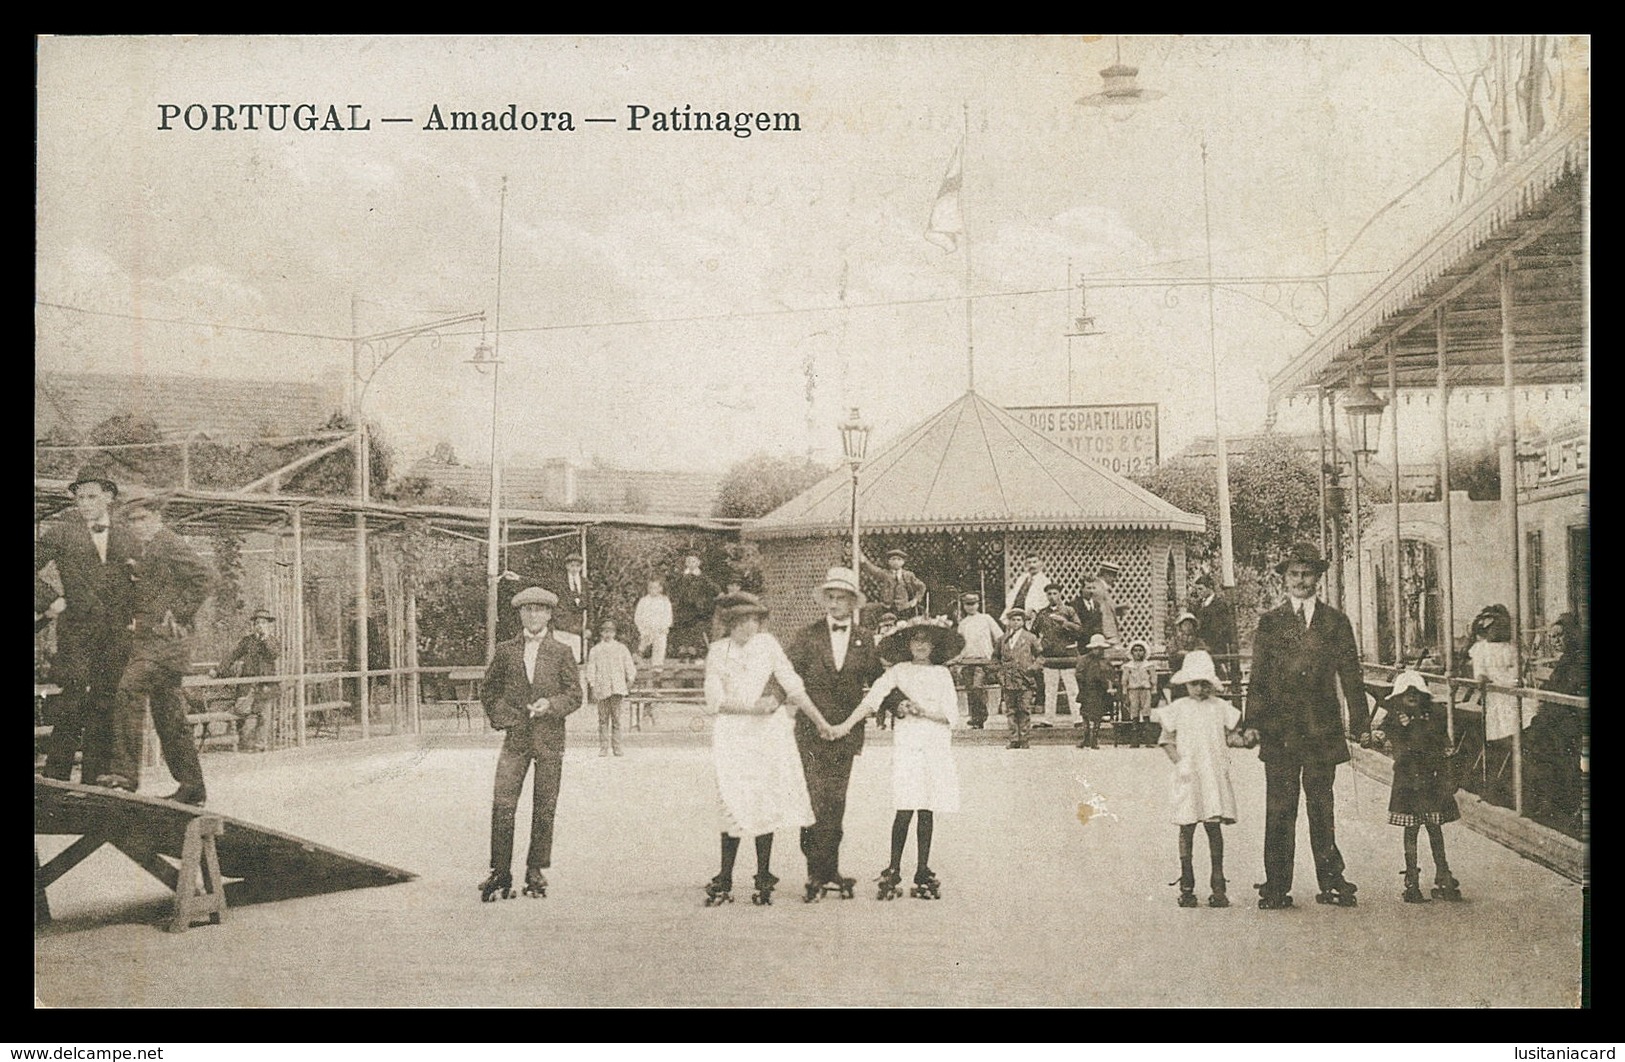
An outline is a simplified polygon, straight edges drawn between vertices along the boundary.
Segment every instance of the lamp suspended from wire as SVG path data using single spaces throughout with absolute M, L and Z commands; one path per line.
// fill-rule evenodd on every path
M 1142 88 L 1137 81 L 1139 68 L 1122 63 L 1121 40 L 1119 36 L 1116 40 L 1116 57 L 1114 63 L 1100 71 L 1104 84 L 1102 91 L 1081 97 L 1076 101 L 1079 105 L 1097 107 L 1110 107 L 1145 102 L 1161 98 L 1166 93 Z

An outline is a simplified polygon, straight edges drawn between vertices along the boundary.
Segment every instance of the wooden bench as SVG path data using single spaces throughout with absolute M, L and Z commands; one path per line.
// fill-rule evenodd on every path
M 186 720 L 192 728 L 200 751 L 212 741 L 221 742 L 228 742 L 234 751 L 240 749 L 240 717 L 233 712 L 223 711 L 207 711 L 196 713 L 187 713 Z M 216 731 L 211 728 L 215 725 L 224 725 L 224 731 Z
M 307 727 L 314 725 L 315 729 L 308 736 L 319 736 L 325 731 L 331 731 L 331 735 L 335 738 L 339 736 L 339 717 L 352 706 L 349 701 L 325 701 L 308 703 L 302 709 Z
M 629 729 L 643 730 L 645 722 L 653 723 L 655 706 L 668 705 L 704 706 L 704 664 L 697 663 L 671 663 L 658 667 L 640 664 L 637 681 L 627 696 L 629 711 Z M 702 714 L 691 721 L 690 728 L 697 731 L 705 729 L 705 721 Z

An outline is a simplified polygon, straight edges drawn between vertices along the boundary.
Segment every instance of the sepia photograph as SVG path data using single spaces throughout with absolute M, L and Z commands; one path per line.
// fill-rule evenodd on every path
M 1589 35 L 1097 36 L 37 36 L 35 266 L 34 1002 L 36 1008 L 1590 1008 L 1589 715 Z

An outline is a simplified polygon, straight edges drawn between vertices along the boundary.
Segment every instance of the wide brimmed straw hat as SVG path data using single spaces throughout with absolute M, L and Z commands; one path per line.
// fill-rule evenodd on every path
M 813 593 L 814 598 L 821 602 L 823 590 L 835 590 L 847 592 L 856 596 L 859 609 L 866 603 L 866 598 L 860 587 L 858 576 L 854 570 L 846 567 L 830 567 L 827 572 L 826 579 Z
M 1182 611 L 1176 619 L 1176 627 L 1180 624 L 1188 620 L 1200 626 L 1200 620 L 1192 613 L 1188 611 Z
M 1422 675 L 1417 670 L 1407 670 L 1397 676 L 1391 692 L 1385 700 L 1392 702 L 1408 690 L 1418 690 L 1431 699 L 1431 693 Z
M 731 625 L 736 619 L 752 616 L 766 617 L 770 611 L 756 595 L 741 591 L 732 593 L 726 593 L 717 597 L 715 604 L 716 613 L 724 625 Z
M 1089 641 L 1084 648 L 1090 650 L 1100 648 L 1109 648 L 1109 643 L 1103 634 L 1099 633 L 1095 633 L 1091 637 Z
M 1207 682 L 1217 687 L 1223 685 L 1217 675 L 1212 657 L 1208 652 L 1201 650 L 1191 650 L 1186 654 L 1180 671 L 1172 676 L 1169 681 L 1174 685 L 1183 685 L 1198 681 Z
M 904 623 L 880 642 L 880 653 L 884 659 L 895 661 L 906 661 L 912 658 L 910 645 L 914 638 L 924 635 L 933 642 L 931 660 L 932 664 L 944 664 L 964 651 L 966 641 L 954 627 L 928 619 L 916 619 Z

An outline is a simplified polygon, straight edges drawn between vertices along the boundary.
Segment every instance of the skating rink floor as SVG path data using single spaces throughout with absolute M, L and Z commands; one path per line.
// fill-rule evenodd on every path
M 1294 910 L 1259 912 L 1252 884 L 1262 878 L 1263 769 L 1250 752 L 1232 759 L 1241 821 L 1225 830 L 1232 908 L 1178 909 L 1176 829 L 1166 818 L 1169 765 L 1158 749 L 956 746 L 964 809 L 938 816 L 932 866 L 943 881 L 943 899 L 876 901 L 872 882 L 888 858 L 891 747 L 882 734 L 855 764 L 848 809 L 842 869 L 861 880 L 857 899 L 801 903 L 803 864 L 794 835 L 779 835 L 772 865 L 784 882 L 772 907 L 748 903 L 754 852 L 742 845 L 734 904 L 705 909 L 701 887 L 716 871 L 717 835 L 708 739 L 702 733 L 632 734 L 625 758 L 599 758 L 590 734 L 576 734 L 565 761 L 549 896 L 480 904 L 476 888 L 487 868 L 490 788 L 498 748 L 491 736 L 389 739 L 262 756 L 207 754 L 210 808 L 418 873 L 411 883 L 231 909 L 224 924 L 171 935 L 156 927 L 166 909 L 164 888 L 110 847 L 98 852 L 50 888 L 55 924 L 35 935 L 36 1000 L 40 1006 L 1041 1006 L 1576 1007 L 1580 995 L 1581 887 L 1456 824 L 1444 830 L 1465 903 L 1402 904 L 1402 830 L 1386 825 L 1387 788 L 1342 766 L 1336 783 L 1338 834 L 1361 904 L 1352 910 L 1315 904 L 1306 825 L 1300 820 Z M 1198 894 L 1206 901 L 1207 853 L 1197 834 Z M 521 803 L 516 869 L 522 870 L 529 786 Z M 1104 808 L 1080 822 L 1079 804 L 1094 796 Z M 44 860 L 71 840 L 40 838 Z M 142 791 L 163 792 L 161 768 Z M 1433 869 L 1423 842 L 1424 885 Z M 914 867 L 912 830 L 904 870 Z

